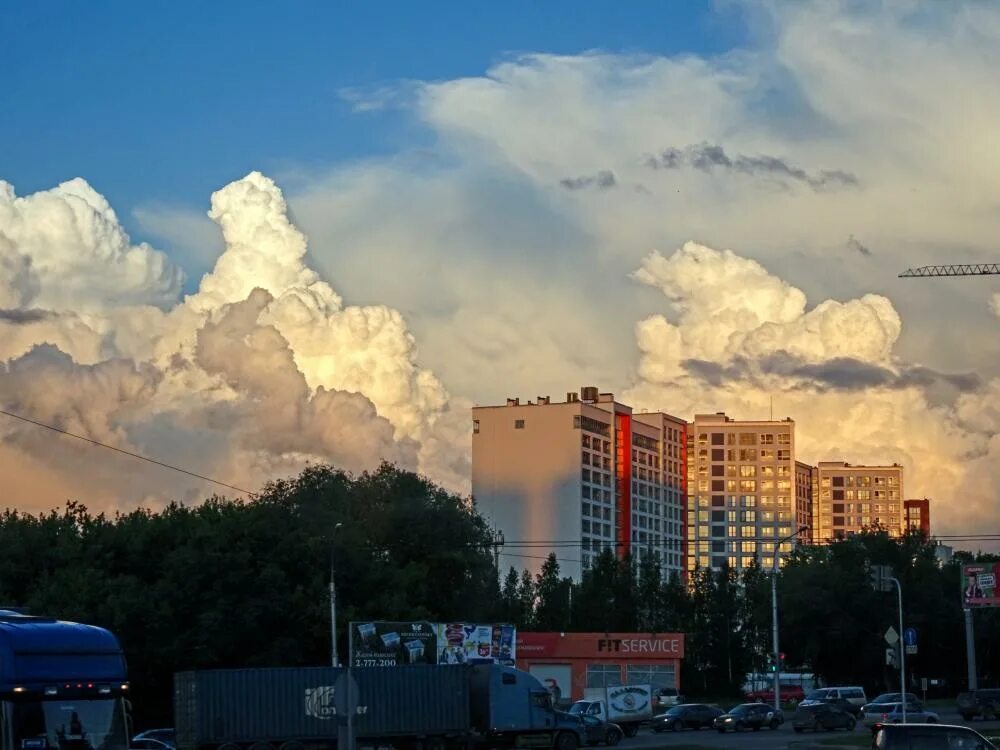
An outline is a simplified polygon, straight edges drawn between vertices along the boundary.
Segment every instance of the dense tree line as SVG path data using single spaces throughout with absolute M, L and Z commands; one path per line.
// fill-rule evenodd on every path
M 195 507 L 171 505 L 159 511 L 140 510 L 108 517 L 71 502 L 61 511 L 35 516 L 9 510 L 0 515 L 0 605 L 26 607 L 30 612 L 107 626 L 119 635 L 128 655 L 137 726 L 170 725 L 172 673 L 191 668 L 327 664 L 330 660 L 328 583 L 332 559 L 338 588 L 339 653 L 346 657 L 346 623 L 353 619 L 507 621 L 525 630 L 653 632 L 686 633 L 682 681 L 689 696 L 736 696 L 747 672 L 767 670 L 771 644 L 770 572 L 754 566 L 744 572 L 697 570 L 686 581 L 660 578 L 658 562 L 651 554 L 638 563 L 605 553 L 577 584 L 562 576 L 554 555 L 537 572 L 495 569 L 493 536 L 471 500 L 448 493 L 420 476 L 385 464 L 376 471 L 354 476 L 327 466 L 311 467 L 294 479 L 272 483 L 250 500 L 214 497 Z M 965 683 L 964 635 L 957 564 L 938 566 L 932 545 L 915 534 L 896 541 L 875 530 L 828 546 L 800 548 L 790 555 L 778 579 L 782 646 L 789 667 L 812 671 L 829 682 L 861 683 L 874 690 L 893 684 L 898 675 L 884 665 L 883 631 L 898 621 L 894 595 L 873 592 L 866 572 L 871 564 L 890 564 L 903 582 L 906 625 L 919 628 L 921 652 L 909 661 L 915 676 L 945 678 L 954 692 Z M 1000 673 L 1000 612 L 976 612 L 981 685 L 996 683 Z

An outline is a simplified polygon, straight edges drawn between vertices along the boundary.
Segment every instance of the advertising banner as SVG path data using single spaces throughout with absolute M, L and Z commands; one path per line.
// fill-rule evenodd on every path
M 438 626 L 428 622 L 351 622 L 350 627 L 350 659 L 353 667 L 374 667 L 437 663 L 438 645 Z
M 515 656 L 515 645 L 516 631 L 513 625 L 487 624 L 448 623 L 438 625 L 438 642 L 439 648 L 438 663 L 456 664 L 469 663 L 513 663 Z
M 512 625 L 488 624 L 371 621 L 350 623 L 350 663 L 357 667 L 393 666 L 413 664 L 458 664 L 493 663 L 514 664 L 516 630 Z
M 1000 563 L 974 563 L 962 565 L 963 606 L 967 608 L 1000 606 L 1000 593 L 997 589 L 997 580 L 1000 575 Z

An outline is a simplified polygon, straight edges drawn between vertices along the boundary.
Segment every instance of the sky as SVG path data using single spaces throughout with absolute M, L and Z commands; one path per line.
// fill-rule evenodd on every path
M 0 399 L 5 409 L 250 490 L 319 460 L 362 471 L 384 458 L 426 473 L 452 490 L 469 492 L 469 407 L 514 396 L 561 395 L 592 383 L 636 407 L 685 415 L 722 411 L 739 418 L 793 417 L 800 459 L 904 464 L 906 495 L 933 498 L 932 523 L 943 533 L 973 532 L 994 519 L 1000 487 L 998 285 L 992 278 L 899 280 L 900 270 L 929 263 L 996 262 L 999 97 L 992 80 L 1000 55 L 1000 10 L 986 2 L 723 2 L 709 3 L 349 3 L 241 4 L 27 3 L 0 8 L 0 112 Z M 0 469 L 12 477 L 3 502 L 32 511 L 60 506 L 70 496 L 102 510 L 200 499 L 220 487 L 61 439 L 10 418 L 0 422 Z

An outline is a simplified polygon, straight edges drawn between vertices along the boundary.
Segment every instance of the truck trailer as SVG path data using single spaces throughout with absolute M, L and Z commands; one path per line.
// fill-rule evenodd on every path
M 513 668 L 496 665 L 417 665 L 350 669 L 330 667 L 212 670 L 177 673 L 174 682 L 174 713 L 178 750 L 327 750 L 339 746 L 349 714 L 358 747 L 391 747 L 400 750 L 449 750 L 508 747 L 574 750 L 585 741 L 583 720 L 553 708 L 550 693 L 533 676 Z M 347 698 L 348 683 L 356 693 Z

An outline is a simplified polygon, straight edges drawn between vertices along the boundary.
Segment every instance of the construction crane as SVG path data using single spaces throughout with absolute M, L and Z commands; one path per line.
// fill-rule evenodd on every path
M 1000 264 L 975 264 L 971 265 L 936 265 L 911 268 L 899 274 L 899 278 L 938 277 L 947 276 L 965 276 L 1000 275 Z

